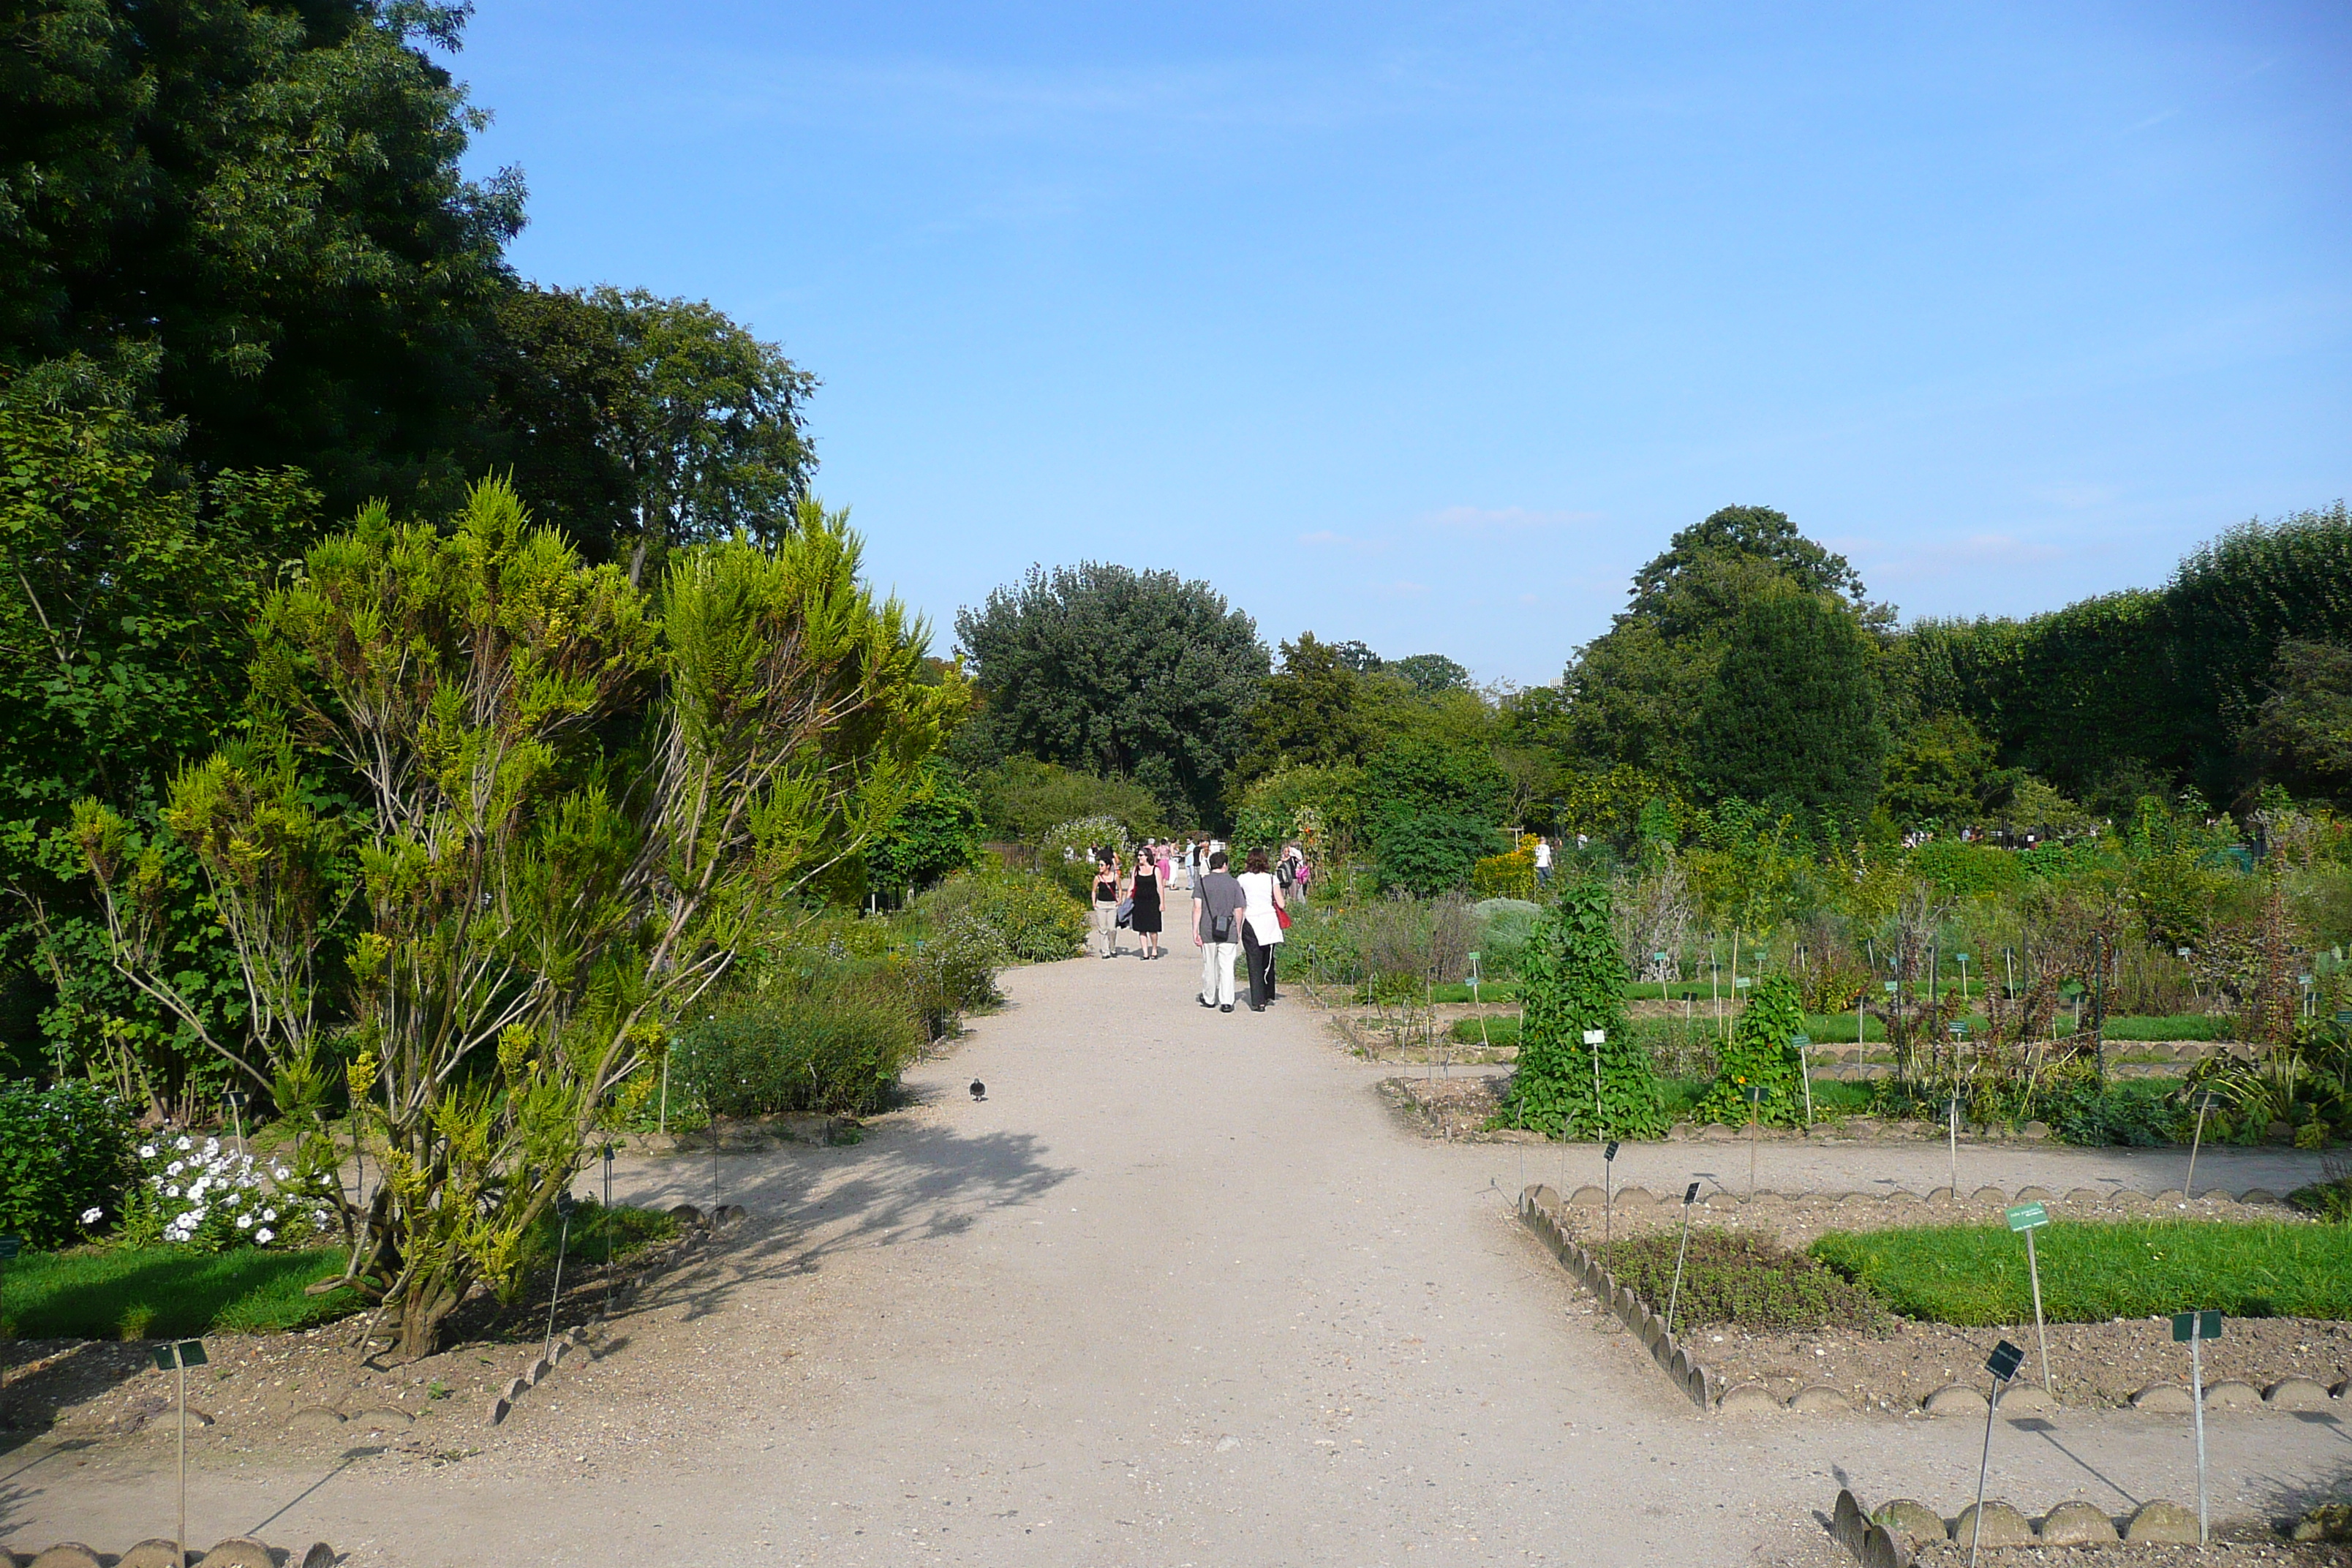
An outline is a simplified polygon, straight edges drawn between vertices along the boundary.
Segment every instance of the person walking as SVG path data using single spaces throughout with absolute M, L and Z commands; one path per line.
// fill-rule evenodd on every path
M 1154 853 L 1154 847 L 1148 846 L 1137 859 L 1129 889 L 1130 927 L 1139 938 L 1140 956 L 1147 961 L 1162 957 L 1160 944 L 1162 927 L 1162 891 L 1165 862 Z
M 1553 862 L 1552 851 L 1549 837 L 1539 837 L 1533 853 L 1533 858 L 1536 879 L 1539 889 L 1548 889 L 1551 881 Z
M 1199 999 L 1201 1005 L 1231 1014 L 1234 1007 L 1234 965 L 1238 943 L 1238 931 L 1246 906 L 1246 896 L 1236 879 L 1228 872 L 1225 854 L 1216 850 L 1208 857 L 1208 870 L 1201 879 L 1194 900 L 1196 944 L 1203 952 L 1203 965 Z
M 1117 909 L 1120 897 L 1120 879 L 1116 850 L 1106 847 L 1098 851 L 1097 868 L 1092 886 L 1091 911 L 1095 930 L 1102 938 L 1104 946 L 1103 958 L 1109 959 L 1118 952 L 1117 924 Z
M 1276 998 L 1274 966 L 1275 949 L 1283 942 L 1283 894 L 1269 868 L 1267 853 L 1262 848 L 1250 851 L 1246 871 L 1237 879 L 1246 900 L 1242 936 L 1250 978 L 1250 1005 L 1253 1011 L 1261 1011 Z

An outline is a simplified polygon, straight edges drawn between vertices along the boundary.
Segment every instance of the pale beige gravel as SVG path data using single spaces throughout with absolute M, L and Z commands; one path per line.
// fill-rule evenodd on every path
M 502 1427 L 451 1428 L 456 1462 L 360 1441 L 282 1450 L 219 1435 L 200 1447 L 190 1486 L 193 1532 L 331 1541 L 360 1565 L 706 1563 L 1239 1564 L 1814 1563 L 1839 1485 L 1874 1496 L 1948 1494 L 1973 1467 L 1980 1428 L 1853 1419 L 1735 1423 L 1700 1415 L 1622 1336 L 1592 1331 L 1588 1298 L 1517 1223 L 1517 1150 L 1429 1142 L 1400 1125 L 1376 1090 L 1384 1070 L 1348 1059 L 1295 995 L 1263 1016 L 1201 1011 L 1179 904 L 1169 961 L 1079 960 L 1007 974 L 1011 1005 L 914 1078 L 926 1103 L 881 1123 L 862 1145 L 724 1156 L 716 1195 L 707 1159 L 633 1160 L 622 1176 L 633 1200 L 744 1203 L 752 1221 L 612 1327 L 598 1358 L 564 1366 Z M 19 1547 L 74 1536 L 113 1550 L 165 1528 L 169 1447 L 142 1436 L 68 1451 L 34 1441 L 0 1457 L 0 1537 Z M 2028 1509 L 2080 1496 L 2121 1511 L 2140 1497 L 2194 1493 L 2186 1435 L 2117 1415 L 2061 1413 L 2054 1439 L 2004 1431 L 1993 1449 L 1996 1487 Z M 2352 1440 L 2340 1426 L 2252 1415 L 2210 1424 L 2218 1510 L 2244 1521 L 2295 1511 L 2352 1471 Z M 1701 1151 L 1629 1152 L 1656 1185 Z

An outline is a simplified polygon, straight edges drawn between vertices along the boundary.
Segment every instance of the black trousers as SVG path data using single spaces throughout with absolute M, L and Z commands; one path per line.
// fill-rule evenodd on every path
M 1244 921 L 1243 929 L 1243 943 L 1249 980 L 1249 1001 L 1253 1010 L 1261 1008 L 1273 997 L 1275 949 L 1260 942 Z

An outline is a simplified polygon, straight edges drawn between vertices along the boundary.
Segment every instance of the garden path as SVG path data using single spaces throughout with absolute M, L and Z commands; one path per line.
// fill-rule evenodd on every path
M 191 1509 L 205 1539 L 256 1526 L 273 1542 L 328 1539 L 366 1568 L 509 1563 L 1111 1564 L 1832 1563 L 1816 1520 L 1845 1477 L 1870 1500 L 1910 1493 L 1958 1509 L 1983 1434 L 1971 1423 L 1784 1417 L 1751 1424 L 1699 1416 L 1620 1335 L 1597 1332 L 1584 1300 L 1513 1219 L 1514 1147 L 1433 1145 L 1396 1123 L 1373 1090 L 1379 1070 L 1332 1049 L 1314 1012 L 1293 994 L 1264 1016 L 1202 1011 L 1178 900 L 1167 962 L 1079 960 L 1009 973 L 1010 1005 L 913 1078 L 924 1103 L 886 1119 L 863 1145 L 722 1156 L 719 1185 L 754 1215 L 721 1252 L 616 1323 L 609 1353 L 565 1366 L 502 1427 L 433 1439 L 481 1451 L 445 1465 L 386 1453 L 304 1464 L 264 1452 L 205 1456 L 191 1479 Z M 2194 1496 L 2186 1422 L 2068 1412 L 2042 1430 L 1997 1433 L 1994 1490 L 2030 1510 L 2077 1495 L 2118 1510 L 2151 1495 Z M 166 1526 L 169 1446 L 144 1440 L 65 1455 L 30 1447 L 0 1459 L 0 1535 L 20 1547 L 70 1535 L 115 1549 Z M 2272 1514 L 2352 1470 L 2352 1440 L 2342 1426 L 2252 1414 L 2210 1423 L 2221 1513 Z M 709 1161 L 691 1154 L 624 1169 L 630 1197 L 709 1202 Z M 1673 1149 L 1675 1169 L 1713 1151 Z

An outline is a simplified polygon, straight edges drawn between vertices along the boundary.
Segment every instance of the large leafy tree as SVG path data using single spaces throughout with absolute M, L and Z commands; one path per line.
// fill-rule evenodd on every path
M 0 729 L 12 742 L 0 754 L 0 883 L 12 894 L 0 934 L 0 995 L 5 995 L 5 1039 L 22 1052 L 43 1037 L 52 1070 L 99 1073 L 158 1110 L 182 1104 L 191 1081 L 218 1081 L 178 1047 L 177 1026 L 115 977 L 65 829 L 77 799 L 98 798 L 151 834 L 169 780 L 183 757 L 209 751 L 226 737 L 244 691 L 252 647 L 249 626 L 275 570 L 310 527 L 317 499 L 293 471 L 219 471 L 199 483 L 175 462 L 179 428 L 138 416 L 128 390 L 69 361 L 0 382 Z M 216 1022 L 235 1013 L 235 997 L 218 985 L 229 973 L 192 863 L 175 854 L 163 866 L 165 910 L 182 986 Z
M 526 1228 L 572 1180 L 604 1096 L 662 1047 L 669 1026 L 782 904 L 856 852 L 900 811 L 962 696 L 960 683 L 925 679 L 922 626 L 859 584 L 857 539 L 811 502 L 773 552 L 737 540 L 680 552 L 649 597 L 615 565 L 586 566 L 555 531 L 532 526 L 512 490 L 479 484 L 448 532 L 370 508 L 353 530 L 308 551 L 299 576 L 264 605 L 255 679 L 266 721 L 173 782 L 166 821 L 197 858 L 241 961 L 250 1012 L 240 1032 L 216 1031 L 178 992 L 152 917 L 158 850 L 138 851 L 121 817 L 93 800 L 76 811 L 76 835 L 102 889 L 122 969 L 285 1108 L 314 1100 L 330 1023 L 357 1053 L 346 1070 L 356 1115 L 387 1151 L 385 1181 L 353 1217 L 352 1279 L 380 1298 L 407 1353 L 424 1353 L 474 1280 L 510 1279 Z M 323 763 L 364 803 L 352 814 L 321 807 L 312 774 Z M 356 895 L 355 928 L 338 953 L 327 940 L 345 888 Z
M 1739 614 L 1698 715 L 1696 761 L 1702 784 L 1716 795 L 1756 802 L 1785 801 L 1822 818 L 1851 824 L 1866 818 L 1880 792 L 1887 742 L 1871 641 L 1852 610 L 1822 595 L 1785 589 L 1752 599 Z
M 152 352 L 163 405 L 189 418 L 186 455 L 202 468 L 263 468 L 299 461 L 338 508 L 368 496 L 452 493 L 478 404 L 478 334 L 508 283 L 501 247 L 521 225 L 520 178 L 467 179 L 459 162 L 482 119 L 426 47 L 454 47 L 466 6 L 401 0 L 34 0 L 12 10 L 0 66 L 0 360 L 20 366 L 79 353 L 106 359 L 128 343 Z
M 999 753 L 1018 752 L 1070 767 L 1130 778 L 1148 788 L 1171 811 L 1201 820 L 1216 818 L 1227 771 L 1241 752 L 1269 661 L 1253 620 L 1201 581 L 1183 581 L 1172 573 L 1086 562 L 1076 567 L 1033 568 L 1019 585 L 992 592 L 983 605 L 959 613 L 958 643 L 971 664 L 985 704 L 978 719 Z
M 1689 782 L 1699 769 L 1694 718 L 1705 701 L 1734 629 L 1748 604 L 1789 590 L 1840 605 L 1873 629 L 1892 619 L 1892 610 L 1865 604 L 1864 584 L 1847 561 L 1801 535 L 1786 515 L 1768 508 L 1729 506 L 1673 536 L 1666 549 L 1636 574 L 1627 608 L 1616 616 L 1610 630 L 1580 650 L 1565 674 L 1566 712 L 1553 726 L 1580 766 L 1629 765 L 1669 780 Z
M 756 542 L 770 542 L 791 527 L 815 464 L 803 416 L 815 378 L 707 302 L 659 298 L 644 291 L 604 289 L 584 292 L 530 288 L 512 292 L 499 308 L 491 351 L 493 454 L 546 514 L 597 558 L 625 557 L 638 576 L 667 550 L 743 531 Z
M 1280 646 L 1281 667 L 1263 683 L 1263 696 L 1250 717 L 1251 749 L 1238 773 L 1244 784 L 1285 767 L 1343 767 L 1360 763 L 1373 742 L 1365 677 L 1347 651 L 1352 645 L 1325 643 L 1309 632 Z

